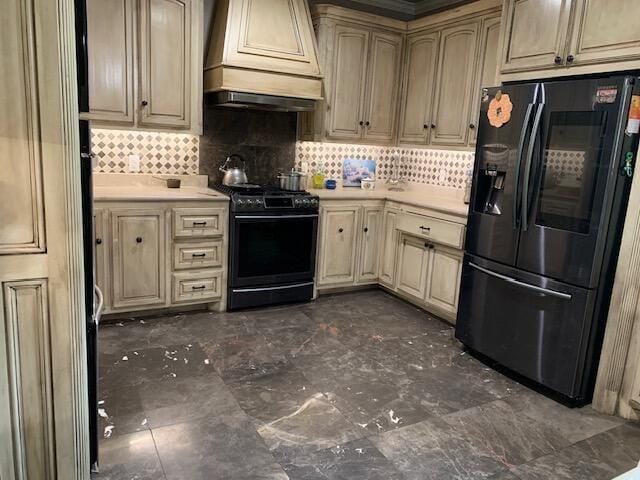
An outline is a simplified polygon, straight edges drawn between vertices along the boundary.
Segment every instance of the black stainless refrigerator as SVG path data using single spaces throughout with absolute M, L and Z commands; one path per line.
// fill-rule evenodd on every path
M 629 76 L 508 85 L 483 91 L 456 330 L 456 337 L 472 351 L 544 387 L 549 392 L 575 404 L 585 404 L 591 399 L 606 317 L 619 242 L 638 143 L 637 122 L 629 118 L 632 96 L 638 95 L 637 78 Z M 492 126 L 487 115 L 490 103 L 496 96 L 508 95 L 513 106 L 510 121 L 499 127 Z

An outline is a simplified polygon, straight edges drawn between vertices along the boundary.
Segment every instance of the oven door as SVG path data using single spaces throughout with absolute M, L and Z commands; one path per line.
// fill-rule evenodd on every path
M 274 285 L 313 279 L 315 272 L 316 241 L 318 218 L 318 213 L 298 214 L 270 212 L 266 214 L 236 214 L 232 222 L 230 257 L 230 287 Z

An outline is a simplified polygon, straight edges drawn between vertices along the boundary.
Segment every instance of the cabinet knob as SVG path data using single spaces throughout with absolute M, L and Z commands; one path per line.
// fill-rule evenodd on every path
M 557 65 L 561 64 L 562 62 L 562 58 L 560 56 L 556 56 L 554 59 L 554 63 Z
M 476 125 L 472 123 L 469 125 L 469 128 L 473 130 L 474 129 L 476 128 Z
M 148 105 L 148 101 L 144 100 L 141 102 L 141 105 L 146 107 Z
M 100 238 L 96 238 L 96 243 L 97 245 L 101 245 L 102 243 L 102 239 Z
M 365 233 L 369 232 L 368 231 L 368 227 L 365 227 L 364 230 Z
M 434 245 L 428 243 L 424 243 L 424 246 L 429 249 L 433 249 L 434 247 Z
M 425 129 L 425 130 L 429 128 L 429 125 L 425 124 L 423 125 L 423 129 Z
M 363 126 L 364 124 L 363 120 L 362 122 L 361 120 L 359 123 L 360 126 Z
M 338 231 L 340 233 L 344 232 L 343 231 L 343 228 L 339 228 Z
M 575 59 L 576 58 L 572 55 L 567 56 L 567 60 L 566 58 L 567 63 L 572 63 Z
M 430 125 L 431 129 L 435 129 L 436 127 L 436 125 L 434 124 L 432 124 Z
M 366 127 L 370 126 L 370 122 L 368 120 L 365 124 L 365 126 L 368 126 Z
M 142 237 L 137 237 L 136 240 L 137 243 L 141 243 L 142 241 Z

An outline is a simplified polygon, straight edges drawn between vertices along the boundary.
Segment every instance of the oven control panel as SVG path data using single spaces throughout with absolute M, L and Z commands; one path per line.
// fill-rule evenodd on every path
M 233 199 L 234 210 L 239 211 L 255 211 L 278 210 L 317 210 L 319 206 L 319 201 L 318 197 L 308 195 L 292 196 L 239 196 Z

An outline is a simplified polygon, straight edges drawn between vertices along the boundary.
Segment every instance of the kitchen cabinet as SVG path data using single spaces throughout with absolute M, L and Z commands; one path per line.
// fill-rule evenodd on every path
M 398 211 L 393 209 L 385 209 L 383 215 L 384 220 L 383 225 L 383 246 L 379 279 L 380 283 L 393 288 L 395 281 L 396 254 L 397 236 L 397 227 Z
M 107 280 L 109 277 L 109 261 L 107 245 L 108 245 L 108 240 L 107 236 L 109 231 L 108 220 L 108 212 L 100 208 L 94 208 L 93 222 L 94 230 L 94 264 L 95 282 L 103 295 L 105 304 L 110 302 L 110 290 L 107 284 Z
M 318 279 L 317 284 L 321 286 L 340 284 L 355 284 L 356 276 L 357 246 L 360 206 L 345 205 L 339 206 L 321 207 L 319 263 Z
M 112 270 L 113 274 L 113 297 L 112 304 L 114 308 L 135 307 L 163 304 L 165 300 L 165 220 L 164 211 L 160 209 L 143 208 L 137 209 L 115 210 L 111 212 L 113 252 Z
M 83 118 L 91 120 L 98 126 L 115 126 L 128 128 L 167 129 L 201 133 L 202 73 L 202 0 L 87 0 L 87 46 L 89 57 L 89 86 L 90 112 L 81 114 Z
M 192 24 L 191 13 L 192 9 L 191 0 L 140 0 L 140 29 L 139 33 L 140 51 L 139 61 L 140 77 L 140 117 L 139 122 L 141 126 L 155 126 L 188 127 L 190 122 L 191 54 L 191 30 Z
M 427 285 L 427 277 L 430 260 L 430 255 L 429 244 L 420 238 L 402 234 L 399 245 L 398 264 L 397 283 L 396 287 L 398 291 L 414 297 L 422 301 L 425 298 Z
M 369 33 L 368 29 L 340 25 L 335 28 L 334 42 L 335 46 L 335 58 L 333 62 L 333 72 L 332 76 L 334 80 L 331 96 L 328 118 L 328 137 L 333 139 L 354 140 L 361 138 L 364 113 L 364 105 L 369 39 Z
M 501 59 L 501 80 L 522 80 L 571 75 L 600 73 L 640 68 L 640 32 L 637 27 L 638 6 L 636 0 L 505 0 L 504 44 Z
M 380 248 L 382 229 L 383 209 L 380 205 L 375 207 L 362 207 L 362 223 L 360 229 L 361 240 L 360 245 L 357 280 L 359 284 L 371 282 L 376 282 L 378 278 Z
M 473 91 L 474 73 L 476 63 L 475 54 L 479 22 L 470 22 L 456 25 L 443 29 L 441 33 L 432 122 L 431 144 L 440 146 L 461 145 L 466 145 L 468 140 L 470 110 L 472 100 L 475 96 Z
M 439 32 L 412 34 L 407 39 L 405 58 L 406 72 L 403 89 L 403 101 L 400 119 L 399 142 L 404 143 L 425 145 L 429 143 L 430 138 L 433 97 L 438 56 Z
M 86 0 L 87 16 L 87 27 L 89 34 L 87 44 L 90 93 L 89 99 L 90 119 L 97 121 L 109 121 L 134 125 L 134 46 L 135 0 Z
M 317 36 L 319 59 L 324 76 L 324 100 L 318 101 L 314 112 L 300 114 L 298 128 L 300 138 L 307 140 L 376 144 L 392 144 L 396 138 L 397 124 L 397 109 L 399 97 L 403 38 L 406 22 L 386 18 L 328 5 L 319 5 L 312 9 L 314 25 Z
M 430 266 L 427 276 L 427 288 L 425 297 L 425 301 L 427 305 L 434 308 L 436 312 L 445 312 L 451 315 L 450 318 L 454 319 L 457 312 L 458 304 L 458 297 L 462 270 L 463 256 L 461 251 L 445 247 L 435 244 L 430 244 L 431 256 Z

